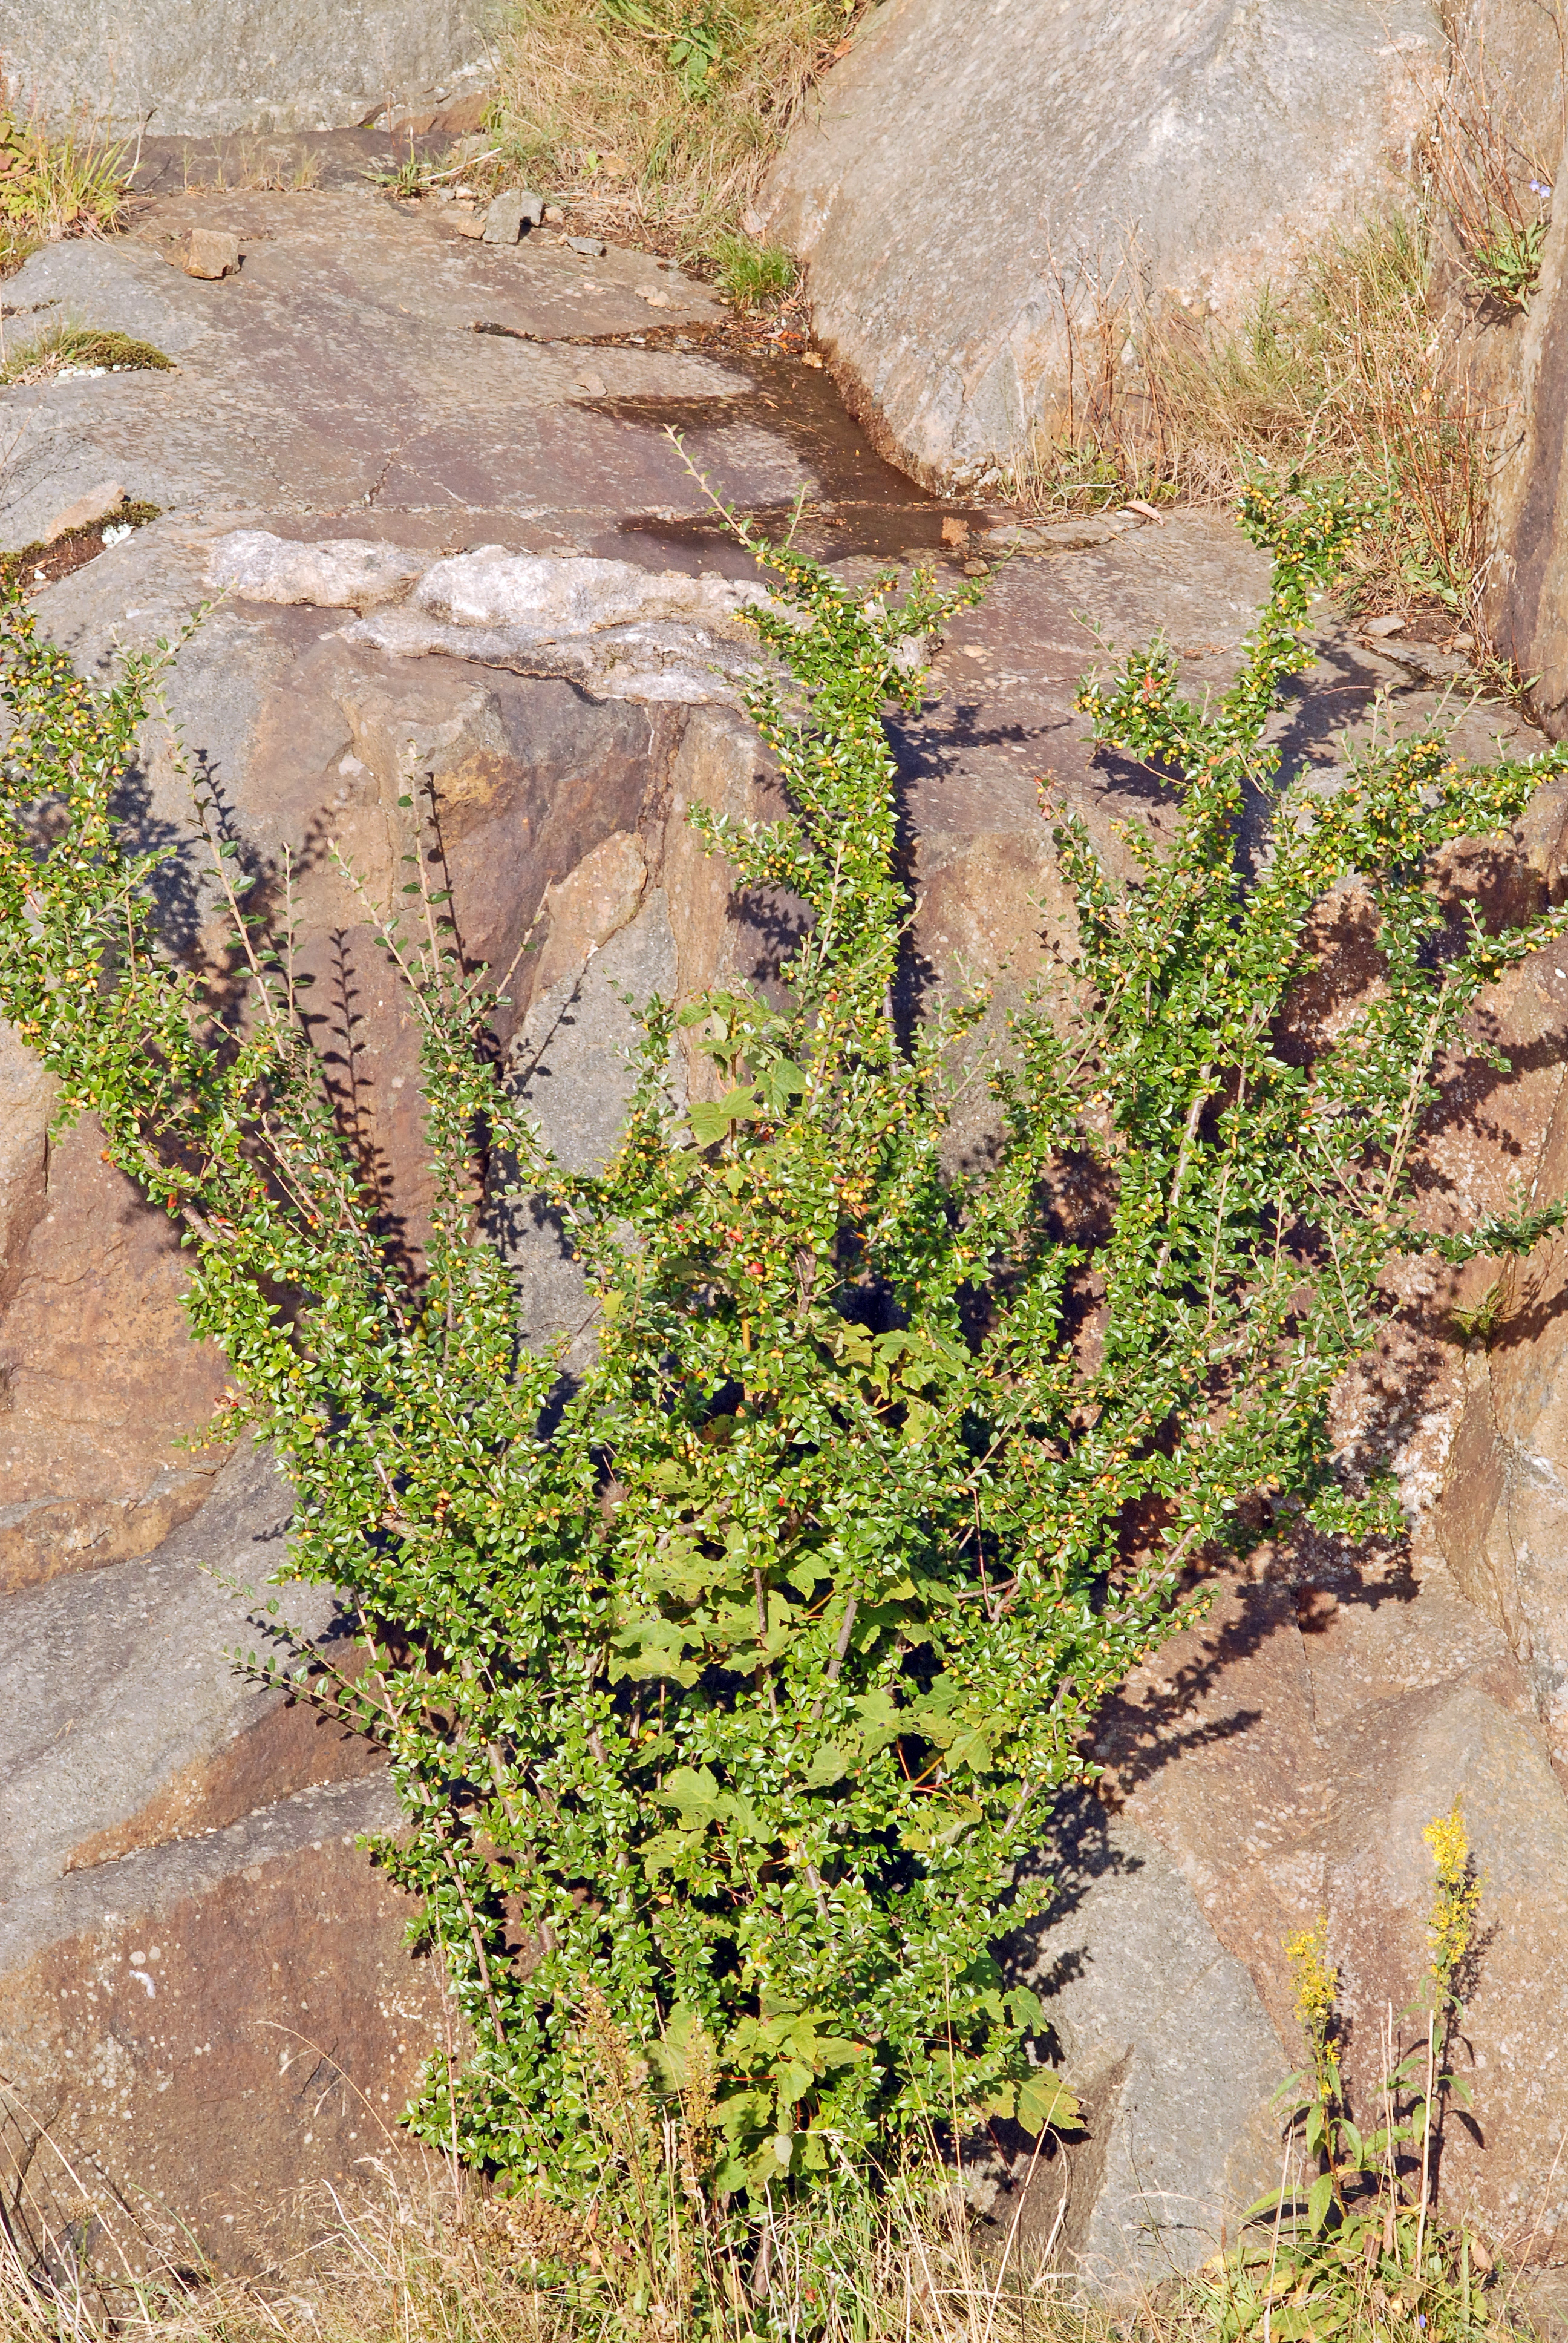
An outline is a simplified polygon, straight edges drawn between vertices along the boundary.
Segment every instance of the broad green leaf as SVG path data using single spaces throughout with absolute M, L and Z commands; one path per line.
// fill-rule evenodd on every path
M 1081 2103 L 1060 2077 L 1049 2069 L 1035 2068 L 1019 2084 L 1017 2094 L 1017 2116 L 1026 2129 L 1038 2134 L 1049 2127 L 1060 2130 L 1076 2129 L 1081 2127 Z
M 762 1111 L 754 1085 L 745 1084 L 733 1087 L 716 1101 L 693 1102 L 688 1109 L 688 1118 L 693 1135 L 700 1144 L 709 1144 L 727 1136 L 732 1123 L 752 1120 Z
M 1333 2200 L 1333 2179 L 1332 2174 L 1323 2173 L 1314 2180 L 1308 2193 L 1308 2221 L 1313 2235 L 1322 2231 Z
M 687 1828 L 700 1827 L 729 1809 L 729 1797 L 711 1771 L 706 1767 L 680 1767 L 672 1770 L 657 1794 L 657 1804 L 676 1808 Z
M 693 2077 L 694 2063 L 709 2077 L 718 2071 L 717 2049 L 698 2012 L 688 2006 L 678 2005 L 669 2014 L 662 2035 L 644 2044 L 657 2088 L 667 2096 L 687 2088 Z

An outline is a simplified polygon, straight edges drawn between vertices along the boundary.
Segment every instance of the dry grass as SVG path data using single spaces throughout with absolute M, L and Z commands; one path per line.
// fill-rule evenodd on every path
M 299 143 L 241 136 L 217 145 L 216 150 L 196 154 L 187 146 L 182 156 L 183 189 L 187 194 L 248 192 L 311 193 L 320 186 L 322 172 L 320 155 Z
M 876 2202 L 856 2192 L 814 2214 L 765 2224 L 760 2250 L 720 2264 L 699 2298 L 686 2290 L 678 2264 L 694 2244 L 655 2236 L 650 2258 L 621 2252 L 590 2204 L 580 2249 L 569 2222 L 452 2180 L 435 2159 L 424 2178 L 384 2169 L 372 2183 L 323 2197 L 315 2245 L 261 2281 L 204 2278 L 188 2268 L 135 2278 L 110 2260 L 93 2282 L 78 2281 L 64 2252 L 52 2276 L 19 2253 L 0 2225 L 0 2343 L 1264 2343 L 1267 2289 L 1217 2264 L 1109 2302 L 1026 2266 L 1004 2231 L 982 2252 L 954 2190 L 937 2176 Z M 1352 2272 L 1337 2318 L 1320 2329 L 1339 2343 L 1425 2343 L 1414 2305 L 1380 2303 Z M 1468 2331 L 1473 2343 L 1531 2343 L 1535 2331 L 1522 2290 L 1503 2281 Z M 1314 2330 L 1286 2323 L 1283 2293 L 1273 2303 L 1273 2325 L 1312 2343 Z
M 693 255 L 738 225 L 814 79 L 847 35 L 866 0 L 515 0 L 502 47 L 499 82 L 502 129 L 510 159 L 578 212 L 604 224 L 674 236 Z
M 1560 136 L 1545 156 L 1532 149 L 1514 92 L 1490 74 L 1483 42 L 1454 25 L 1447 73 L 1428 90 L 1428 120 L 1422 148 L 1422 165 L 1452 257 L 1472 293 L 1507 310 L 1524 307 L 1538 280 Z M 1543 11 L 1555 32 L 1559 80 L 1568 99 L 1568 30 L 1560 6 Z M 1567 116 L 1559 132 L 1568 132 Z
M 839 2186 L 757 2220 L 717 2206 L 697 2177 L 711 2154 L 710 2106 L 696 2084 L 669 2102 L 650 2097 L 642 2062 L 591 1996 L 584 2009 L 583 2052 L 598 2080 L 593 2127 L 570 2208 L 520 2189 L 506 2197 L 447 2159 L 387 2136 L 384 2158 L 365 2158 L 351 2189 L 323 2188 L 290 2209 L 289 2231 L 311 2242 L 252 2282 L 204 2273 L 188 2237 L 156 2234 L 74 2168 L 35 2123 L 0 2191 L 0 2343 L 98 2343 L 141 2335 L 146 2343 L 1525 2343 L 1532 2332 L 1515 2276 L 1494 2277 L 1484 2307 L 1466 2294 L 1462 2321 L 1417 2314 L 1445 2308 L 1431 2288 L 1391 2306 L 1355 2257 L 1344 2269 L 1325 2252 L 1309 2325 L 1283 2317 L 1309 2290 L 1272 2284 L 1280 2232 L 1266 2220 L 1200 2269 L 1103 2299 L 1082 2289 L 1058 2248 L 1072 2184 L 1060 2161 L 1030 2168 L 1040 2196 L 1001 2195 L 983 2225 L 971 2208 L 987 2187 L 964 2187 L 931 2143 L 918 2167 L 874 2188 L 848 2170 Z
M 1352 585 L 1356 605 L 1368 613 L 1427 601 L 1469 616 L 1481 547 L 1485 462 L 1483 423 L 1452 356 L 1453 342 L 1432 302 L 1432 245 L 1420 223 L 1396 215 L 1331 241 L 1312 256 L 1292 295 L 1263 294 L 1233 334 L 1198 327 L 1183 315 L 1141 320 L 1113 286 L 1074 329 L 1074 379 L 1063 408 L 1012 484 L 1020 499 L 1042 508 L 1066 509 L 1144 498 L 1229 504 L 1247 480 L 1263 472 L 1342 482 L 1375 511 Z M 1122 363 L 1131 340 L 1137 363 Z
M 140 2276 L 146 2247 L 122 2256 L 100 2231 L 90 2278 L 78 2274 L 69 2235 L 51 2239 L 46 2258 L 23 2251 L 0 2224 L 0 2337 L 4 2343 L 106 2343 L 110 2335 L 145 2334 L 148 2343 L 559 2343 L 756 2342 L 779 2335 L 824 2343 L 1200 2343 L 1180 2315 L 1149 2298 L 1120 2312 L 1069 2299 L 1063 2278 L 1028 2273 L 1007 2235 L 983 2257 L 957 2193 L 939 2170 L 879 2199 L 850 2188 L 836 2202 L 765 2223 L 739 2253 L 697 2215 L 671 2217 L 668 2199 L 638 2205 L 635 2174 L 620 2168 L 618 2206 L 586 2186 L 584 2215 L 575 2219 L 528 2197 L 497 2198 L 432 2160 L 422 2177 L 401 2157 L 352 2192 L 324 2194 L 311 2248 L 258 2282 L 206 2278 L 171 2260 Z
M 75 236 L 109 234 L 121 225 L 127 175 L 125 148 L 100 143 L 85 125 L 52 133 L 40 121 L 20 122 L 0 112 L 0 277 L 11 272 L 39 245 Z

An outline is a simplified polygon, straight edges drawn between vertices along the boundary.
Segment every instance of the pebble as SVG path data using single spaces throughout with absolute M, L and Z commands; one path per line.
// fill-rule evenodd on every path
M 574 388 L 592 397 L 601 397 L 607 395 L 607 386 L 602 377 L 595 373 L 586 373 L 574 382 Z
M 521 217 L 528 226 L 539 226 L 548 215 L 543 197 L 536 192 L 525 190 L 520 194 Z
M 608 248 L 604 239 L 589 236 L 567 236 L 564 241 L 568 248 L 587 257 L 600 258 L 605 256 Z
M 1406 623 L 1403 614 L 1388 614 L 1368 621 L 1362 630 L 1368 637 L 1380 638 L 1390 637 L 1402 630 Z
M 183 263 L 186 272 L 195 277 L 210 280 L 220 279 L 238 269 L 240 259 L 239 241 L 236 236 L 229 231 L 196 226 L 189 232 Z
M 483 217 L 473 212 L 466 212 L 460 207 L 455 207 L 452 221 L 453 226 L 459 235 L 473 239 L 481 239 L 485 233 L 485 222 Z
M 482 240 L 488 245 L 516 245 L 523 233 L 524 197 L 518 190 L 504 190 L 492 199 L 487 209 L 482 228 Z

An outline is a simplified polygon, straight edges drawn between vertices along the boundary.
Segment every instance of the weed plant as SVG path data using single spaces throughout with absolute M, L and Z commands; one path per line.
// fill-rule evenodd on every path
M 808 88 L 854 23 L 865 0 L 516 0 L 500 53 L 501 127 L 516 160 L 577 205 L 647 227 L 672 230 L 691 252 L 706 251 L 719 234 L 734 231 L 769 160 L 781 144 Z
M 1468 2226 L 1447 2221 L 1435 2207 L 1436 2154 L 1448 2106 L 1469 2107 L 1468 2088 L 1450 2066 L 1481 1895 L 1458 1805 L 1425 1828 L 1436 1874 L 1427 1928 L 1429 1960 L 1414 2002 L 1396 2018 L 1391 2006 L 1384 2028 L 1385 2066 L 1364 2127 L 1352 2119 L 1341 2064 L 1337 1971 L 1329 1961 L 1326 1916 L 1288 1942 L 1296 1983 L 1296 2007 L 1309 2052 L 1308 2066 L 1284 2087 L 1288 2145 L 1282 2186 L 1251 2209 L 1252 2237 L 1233 2254 L 1217 2258 L 1199 2285 L 1220 2343 L 1266 2333 L 1286 2343 L 1311 2338 L 1416 2329 L 1431 2343 L 1462 2343 L 1507 2322 L 1492 2253 Z M 1407 2050 L 1403 2030 L 1414 2019 L 1417 2040 Z
M 0 277 L 16 266 L 40 244 L 75 236 L 109 234 L 121 224 L 126 179 L 124 147 L 98 144 L 84 128 L 52 133 L 40 122 L 24 122 L 0 111 Z
M 1568 117 L 1564 113 L 1548 155 L 1529 152 L 1517 96 L 1505 75 L 1500 84 L 1489 73 L 1484 44 L 1474 25 L 1456 25 L 1446 75 L 1431 92 L 1427 125 L 1422 142 L 1422 161 L 1434 214 L 1460 277 L 1475 297 L 1506 310 L 1525 308 L 1539 281 L 1553 167 Z M 1568 89 L 1562 85 L 1564 30 L 1560 13 L 1553 11 L 1563 104 L 1568 104 Z
M 1427 733 L 1356 757 L 1337 789 L 1282 778 L 1263 731 L 1303 649 L 1310 605 L 1354 546 L 1362 517 L 1311 487 L 1243 500 L 1243 526 L 1273 558 L 1272 588 L 1231 690 L 1199 708 L 1179 698 L 1176 658 L 1158 642 L 1081 694 L 1095 739 L 1169 778 L 1165 827 L 1125 830 L 1135 879 L 1119 885 L 1070 816 L 1053 830 L 1080 938 L 993 1067 L 994 1159 L 970 1175 L 943 1172 L 953 1083 L 984 1003 L 906 1031 L 895 1011 L 907 918 L 885 708 L 922 692 L 921 647 L 954 608 L 920 576 L 901 603 L 737 528 L 779 597 L 755 621 L 781 669 L 749 696 L 791 809 L 770 826 L 699 818 L 743 888 L 786 890 L 807 915 L 777 998 L 739 987 L 645 1011 L 625 1131 L 598 1172 L 563 1170 L 498 1067 L 487 995 L 463 973 L 422 808 L 410 800 L 407 910 L 382 913 L 384 948 L 419 1030 L 433 1227 L 418 1276 L 389 1244 L 307 1038 L 284 918 L 245 914 L 254 872 L 212 829 L 246 998 L 175 958 L 159 928 L 160 849 L 138 849 L 115 810 L 156 686 L 156 659 L 136 656 L 98 693 L 10 606 L 0 650 L 11 727 L 0 827 L 0 1008 L 58 1079 L 62 1116 L 97 1115 L 106 1153 L 186 1233 L 192 1331 L 227 1351 L 237 1420 L 274 1443 L 297 1490 L 291 1568 L 346 1592 L 369 1664 L 352 1682 L 305 1650 L 289 1684 L 386 1743 L 407 1824 L 379 1858 L 417 1896 L 475 2044 L 464 2072 L 434 2069 L 413 2121 L 550 2213 L 592 2197 L 666 2233 L 697 2202 L 718 2238 L 754 2255 L 779 2207 L 838 2196 L 976 2116 L 1070 2126 L 1071 2096 L 1037 2059 L 1046 2016 L 992 1953 L 1045 1892 L 1014 1884 L 1053 1794 L 1086 1773 L 1085 1734 L 1105 1695 L 1191 1609 L 1191 1571 L 1302 1521 L 1345 1536 L 1399 1525 L 1390 1490 L 1346 1483 L 1331 1453 L 1330 1392 L 1379 1329 L 1383 1272 L 1403 1252 L 1518 1252 L 1563 1220 L 1561 1206 L 1437 1239 L 1416 1220 L 1409 1173 L 1433 1075 L 1487 982 L 1568 928 L 1568 908 L 1496 934 L 1434 893 L 1431 857 L 1509 821 L 1568 752 L 1481 769 Z M 1382 981 L 1304 1061 L 1277 1045 L 1321 907 L 1353 873 L 1375 910 Z M 566 1236 L 598 1307 L 596 1356 L 573 1379 L 557 1345 L 526 1347 L 508 1216 L 543 1211 Z M 637 2137 L 616 2150 L 628 2187 L 601 2193 L 606 2094 L 620 2060 Z M 685 2318 L 718 2317 L 729 2280 L 695 2252 L 683 2260 Z M 682 1033 L 710 1071 L 688 1100 L 670 1070 Z M 1268 852 L 1242 862 L 1245 809 L 1266 817 Z M 643 2249 L 601 2235 L 600 2262 Z
M 118 332 L 71 325 L 52 325 L 10 350 L 5 347 L 4 328 L 0 327 L 0 387 L 32 385 L 69 372 L 99 369 L 107 372 L 172 371 L 174 363 L 154 345 Z
M 738 307 L 749 310 L 767 307 L 780 301 L 795 288 L 799 273 L 791 256 L 780 246 L 759 246 L 746 237 L 726 233 L 713 239 L 712 252 L 720 287 Z
M 1547 224 L 1543 216 L 1517 223 L 1505 219 L 1494 221 L 1475 246 L 1470 263 L 1470 277 L 1479 292 L 1511 308 L 1525 308 L 1540 280 Z

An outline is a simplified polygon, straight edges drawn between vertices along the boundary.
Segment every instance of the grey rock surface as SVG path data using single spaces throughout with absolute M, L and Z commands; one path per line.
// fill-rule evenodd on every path
M 890 0 L 863 21 L 849 55 L 829 71 L 770 176 L 761 205 L 762 224 L 805 259 L 816 328 L 857 410 L 919 476 L 957 482 L 1026 457 L 1031 429 L 1049 426 L 1065 401 L 1070 338 L 1076 335 L 1081 381 L 1103 305 L 1121 313 L 1123 335 L 1138 314 L 1173 307 L 1233 320 L 1260 287 L 1286 279 L 1306 246 L 1370 207 L 1402 199 L 1399 177 L 1428 106 L 1424 84 L 1441 56 L 1441 25 L 1432 0 L 1185 0 L 1173 9 L 1138 0 L 1087 8 L 1013 1 L 981 12 L 964 0 Z
M 505 190 L 492 198 L 485 216 L 482 240 L 487 244 L 506 246 L 517 244 L 523 231 L 523 196 L 518 190 Z
M 1079 1794 L 1059 1807 L 1040 1860 L 1055 1883 L 1056 1901 L 1020 1971 L 1046 2001 L 1068 2078 L 1093 2110 L 1091 2139 L 1066 2151 L 1064 2247 L 1089 2285 L 1115 2292 L 1204 2261 L 1233 2230 L 1236 2212 L 1260 2197 L 1278 2172 L 1278 2130 L 1268 2104 L 1281 2076 L 1281 2040 L 1245 1965 L 1223 1948 L 1177 1864 L 1159 1841 L 1128 1820 L 1110 1815 L 1091 1794 Z M 1053 2196 L 1049 2167 L 1029 2223 L 1037 2238 Z
M 578 399 L 578 336 L 647 334 L 649 314 L 638 288 L 674 285 L 650 255 L 619 251 L 589 270 L 553 237 L 503 249 L 458 239 L 433 206 L 394 207 L 366 195 L 206 196 L 202 218 L 238 234 L 245 265 L 236 277 L 203 285 L 178 272 L 176 253 L 189 216 L 179 197 L 152 199 L 125 239 L 44 246 L 7 284 L 7 307 L 144 337 L 176 360 L 176 371 L 46 384 L 5 394 L 0 450 L 0 545 L 27 544 L 64 504 L 109 478 L 166 511 L 342 538 L 373 510 L 380 536 L 393 515 L 424 516 L 423 543 L 436 555 L 498 538 L 499 515 L 514 549 L 648 554 L 653 568 L 668 567 L 671 548 L 622 533 L 628 519 L 701 510 L 701 494 L 661 427 L 698 402 L 691 448 L 721 494 L 749 482 L 761 499 L 786 502 L 802 475 L 795 447 L 739 368 L 692 351 L 609 347 L 593 354 L 614 399 L 640 402 L 628 414 Z M 705 288 L 689 286 L 661 316 L 674 327 L 710 326 L 724 314 Z M 910 488 L 871 464 L 883 497 L 909 498 Z M 806 472 L 827 486 L 828 468 L 807 458 Z M 319 515 L 319 528 L 286 526 Z
M 635 1079 L 633 1056 L 641 1035 L 636 1011 L 655 993 L 672 999 L 678 989 L 678 960 L 664 889 L 641 890 L 637 874 L 639 861 L 629 864 L 603 893 L 621 912 L 635 900 L 638 908 L 603 943 L 587 941 L 582 966 L 537 995 L 512 1045 L 510 1072 L 518 1096 L 536 1118 L 547 1146 L 565 1169 L 597 1170 L 610 1154 L 620 1133 Z M 568 1373 L 579 1372 L 591 1357 L 598 1312 L 558 1222 L 538 1202 L 518 1204 L 508 1212 L 508 1248 L 524 1292 L 521 1332 L 528 1342 L 540 1345 L 562 1332 L 569 1336 L 562 1359 Z M 670 1068 L 676 1098 L 682 1091 L 678 1061 Z
M 377 1752 L 305 1704 L 246 1680 L 226 1659 L 226 1646 L 286 1660 L 272 1604 L 307 1648 L 343 1651 L 348 1637 L 329 1592 L 299 1586 L 274 1597 L 265 1582 L 286 1563 L 290 1493 L 266 1454 L 246 1445 L 217 1476 L 207 1503 L 149 1557 L 66 1574 L 7 1598 L 0 1613 L 0 2158 L 15 2233 L 35 2243 L 83 2211 L 82 2190 L 112 2218 L 129 2201 L 143 2214 L 115 2231 L 133 2260 L 167 2244 L 170 2217 L 231 2268 L 290 2244 L 289 2191 L 347 2175 L 367 2103 L 332 2082 L 302 2122 L 298 2090 L 321 2060 L 297 2066 L 303 2031 L 312 2027 L 363 2092 L 404 2098 L 433 2009 L 429 1977 L 412 1967 L 400 1942 L 408 1914 L 354 1849 L 358 1833 L 396 1829 L 398 1810 Z M 72 2176 L 53 2157 L 32 2166 L 38 2128 L 46 2126 Z
M 410 606 L 345 628 L 344 640 L 402 659 L 443 654 L 523 674 L 571 679 L 602 698 L 692 705 L 739 700 L 740 685 L 763 670 L 757 640 L 737 623 L 745 610 L 769 599 L 759 586 L 720 577 L 692 578 L 674 570 L 653 574 L 628 563 L 577 556 L 515 555 L 497 545 L 435 562 L 367 539 L 294 543 L 264 531 L 244 530 L 217 538 L 206 572 L 211 584 L 247 600 L 370 609 L 412 594 Z
M 1513 402 L 1503 427 L 1489 510 L 1492 558 L 1484 580 L 1486 618 L 1499 650 L 1532 685 L 1531 706 L 1544 728 L 1555 738 L 1568 737 L 1568 201 L 1559 199 L 1545 239 L 1540 281 L 1517 335 L 1513 358 Z M 1568 159 L 1565 141 L 1558 168 L 1558 186 Z
M 671 570 L 653 575 L 629 563 L 573 557 L 518 556 L 499 546 L 480 546 L 465 555 L 438 562 L 427 571 L 412 596 L 416 607 L 435 616 L 469 626 L 526 625 L 560 634 L 578 634 L 646 620 L 724 618 L 766 598 L 759 587 L 719 577 L 691 578 Z
M 111 5 L 111 0 L 0 0 L 0 52 L 13 100 L 57 119 L 84 118 L 118 133 L 198 134 L 327 128 L 357 124 L 394 104 L 440 103 L 480 84 L 487 69 L 489 13 L 484 0 L 338 0 L 325 9 L 307 0 L 132 0 L 129 5 Z
M 443 2019 L 438 1981 L 402 1942 L 409 1908 L 374 1870 L 357 1839 L 397 1827 L 397 1800 L 385 1775 L 305 1788 L 204 1835 L 165 1842 L 65 1878 L 55 1891 L 0 1906 L 0 2030 L 7 2088 L 0 2108 L 0 2152 L 12 2239 L 40 2261 L 71 2223 L 96 2217 L 115 2241 L 116 2272 L 162 2269 L 196 2254 L 215 2268 L 259 2275 L 309 2249 L 319 2225 L 306 2206 L 325 2189 L 362 2186 L 367 2156 L 392 2169 L 418 2162 L 396 2124 Z
M 331 539 L 302 544 L 280 538 L 265 530 L 242 530 L 220 538 L 214 546 L 208 568 L 209 581 L 216 588 L 246 600 L 361 609 L 403 598 L 424 570 L 422 558 L 397 547 L 363 539 Z
M 1507 150 L 1511 176 L 1520 192 L 1527 195 L 1529 179 L 1553 185 L 1558 159 L 1568 127 L 1568 54 L 1563 38 L 1563 20 L 1550 0 L 1469 0 L 1449 21 L 1454 53 L 1449 85 L 1450 102 L 1458 119 L 1474 118 L 1483 106 L 1490 115 L 1499 144 Z
M 47 1121 L 55 1087 L 35 1056 L 19 1045 L 10 1031 L 0 1029 L 0 1306 L 12 1298 L 21 1279 L 25 1243 L 44 1212 L 46 1199 Z
M 1442 2147 L 1444 2194 L 1506 2245 L 1550 2258 L 1568 2245 L 1568 2195 L 1553 2157 L 1568 2122 L 1568 1974 L 1553 1948 L 1568 1919 L 1568 1807 L 1527 1677 L 1501 1627 L 1486 1621 L 1431 1550 L 1431 1503 L 1417 1512 L 1416 1566 L 1381 1567 L 1332 1552 L 1222 1587 L 1210 1618 L 1141 1668 L 1104 1713 L 1096 1746 L 1119 1816 L 1164 1849 L 1225 1953 L 1245 1966 L 1278 2035 L 1280 2080 L 1301 2062 L 1286 1939 L 1325 1913 L 1348 2031 L 1343 2066 L 1352 2110 L 1368 2128 L 1378 2119 L 1383 2019 L 1413 2001 L 1425 1968 L 1433 1875 L 1423 1828 L 1460 1803 L 1483 1889 L 1481 1952 L 1467 1994 L 1459 2068 L 1472 2097 L 1474 2127 L 1452 2120 Z M 1156 1931 L 1136 1898 L 1127 1930 L 1155 1959 Z M 1216 2060 L 1196 2035 L 1191 2050 L 1217 2089 Z
M 656 992 L 669 999 L 678 986 L 678 960 L 665 891 L 658 887 L 646 893 L 631 919 L 603 943 L 588 945 L 581 971 L 566 976 L 533 1001 L 511 1049 L 518 1094 L 538 1116 L 548 1144 L 564 1167 L 574 1172 L 596 1169 L 608 1158 L 618 1135 L 632 1087 L 631 1053 L 641 1031 L 634 1011 Z
M 219 1477 L 201 1513 L 166 1540 L 152 1558 L 61 1578 L 11 1598 L 0 1656 L 0 1911 L 68 1874 L 74 1850 L 142 1813 L 174 1777 L 207 1764 L 277 1696 L 245 1686 L 223 1655 L 236 1644 L 287 1660 L 286 1646 L 256 1624 L 272 1596 L 264 1583 L 285 1561 L 291 1494 L 265 1455 L 242 1450 Z M 322 1589 L 294 1589 L 288 1613 L 307 1639 L 327 1632 L 335 1606 Z M 200 1828 L 201 1799 L 192 1795 L 190 1812 Z M 237 1594 L 226 1580 L 254 1590 Z
M 668 624 L 612 628 L 585 637 L 526 627 L 469 627 L 427 618 L 417 610 L 383 611 L 344 629 L 344 640 L 403 659 L 443 655 L 529 676 L 569 679 L 595 696 L 641 703 L 739 705 L 743 686 L 762 672 L 754 641 L 706 628 Z

